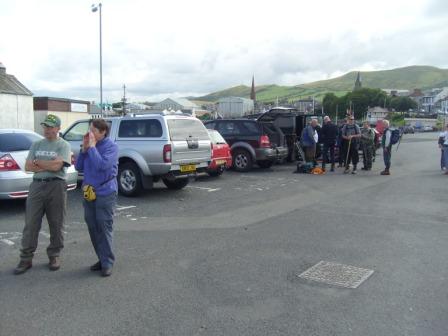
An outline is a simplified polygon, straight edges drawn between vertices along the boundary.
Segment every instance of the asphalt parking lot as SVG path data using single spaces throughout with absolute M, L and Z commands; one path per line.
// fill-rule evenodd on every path
M 358 175 L 343 175 L 341 170 L 321 176 L 294 174 L 294 164 L 276 165 L 266 170 L 257 169 L 245 174 L 230 171 L 217 178 L 201 177 L 181 191 L 171 191 L 160 185 L 137 198 L 119 197 L 115 220 L 116 263 L 112 277 L 102 278 L 87 269 L 95 259 L 84 222 L 80 190 L 70 193 L 62 267 L 58 272 L 48 272 L 45 250 L 49 236 L 45 220 L 32 270 L 18 277 L 11 274 L 18 260 L 20 237 L 23 226 L 24 201 L 0 202 L 0 335 L 312 335 L 448 335 L 447 280 L 448 272 L 446 266 L 448 233 L 445 201 L 447 177 L 440 173 L 436 133 L 406 135 L 398 151 L 393 151 L 391 177 L 378 176 L 383 166 L 379 155 L 372 172 L 360 171 Z M 297 277 L 320 261 L 331 262 L 371 270 L 372 274 L 356 288 L 351 289 Z

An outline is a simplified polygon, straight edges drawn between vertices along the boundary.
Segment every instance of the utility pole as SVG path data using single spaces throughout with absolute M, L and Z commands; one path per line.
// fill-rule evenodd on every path
M 123 85 L 123 90 L 122 107 L 122 114 L 123 116 L 126 115 L 126 87 L 124 83 Z

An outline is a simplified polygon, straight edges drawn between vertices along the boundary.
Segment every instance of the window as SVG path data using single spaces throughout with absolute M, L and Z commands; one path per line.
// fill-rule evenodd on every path
M 208 132 L 204 126 L 199 120 L 191 119 L 169 119 L 168 122 L 171 140 L 185 140 L 191 137 L 195 138 L 199 140 L 209 140 Z
M 244 122 L 242 123 L 246 134 L 254 135 L 258 135 L 260 132 L 259 128 L 257 123 L 253 122 Z
M 0 152 L 7 152 L 22 151 L 29 150 L 33 142 L 34 142 L 43 138 L 37 134 L 31 133 L 4 133 L 0 135 Z
M 207 129 L 214 129 L 216 124 L 215 122 L 206 122 L 208 123 L 204 124 Z
M 76 124 L 72 127 L 64 134 L 63 138 L 67 141 L 81 141 L 83 140 L 83 136 L 88 132 L 89 128 L 89 122 L 87 121 L 83 121 L 85 122 L 80 122 Z
M 240 127 L 239 129 L 238 123 L 231 121 L 226 121 L 224 122 L 219 122 L 218 125 L 217 129 L 219 133 L 223 136 L 226 136 L 237 135 L 241 134 Z
M 119 127 L 118 137 L 125 138 L 130 138 L 128 137 L 137 138 L 158 138 L 162 136 L 163 132 L 162 127 L 159 120 L 153 119 L 142 119 L 138 120 L 122 120 Z

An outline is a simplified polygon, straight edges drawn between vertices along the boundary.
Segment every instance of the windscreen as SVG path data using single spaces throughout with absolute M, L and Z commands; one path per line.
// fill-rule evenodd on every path
M 29 150 L 33 142 L 34 142 L 43 138 L 37 134 L 29 133 L 2 133 L 0 136 L 0 152 L 7 152 L 22 151 Z
M 200 140 L 209 140 L 208 132 L 204 125 L 198 120 L 192 119 L 169 119 L 168 124 L 170 135 L 171 140 L 176 141 L 185 140 L 191 137 Z

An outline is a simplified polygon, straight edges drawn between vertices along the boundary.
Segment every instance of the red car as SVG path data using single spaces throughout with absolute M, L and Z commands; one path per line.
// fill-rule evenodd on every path
M 212 176 L 218 176 L 222 174 L 224 170 L 232 166 L 232 158 L 231 151 L 229 146 L 221 135 L 218 131 L 209 129 L 208 131 L 211 142 L 212 150 L 211 162 L 208 168 L 208 174 Z

